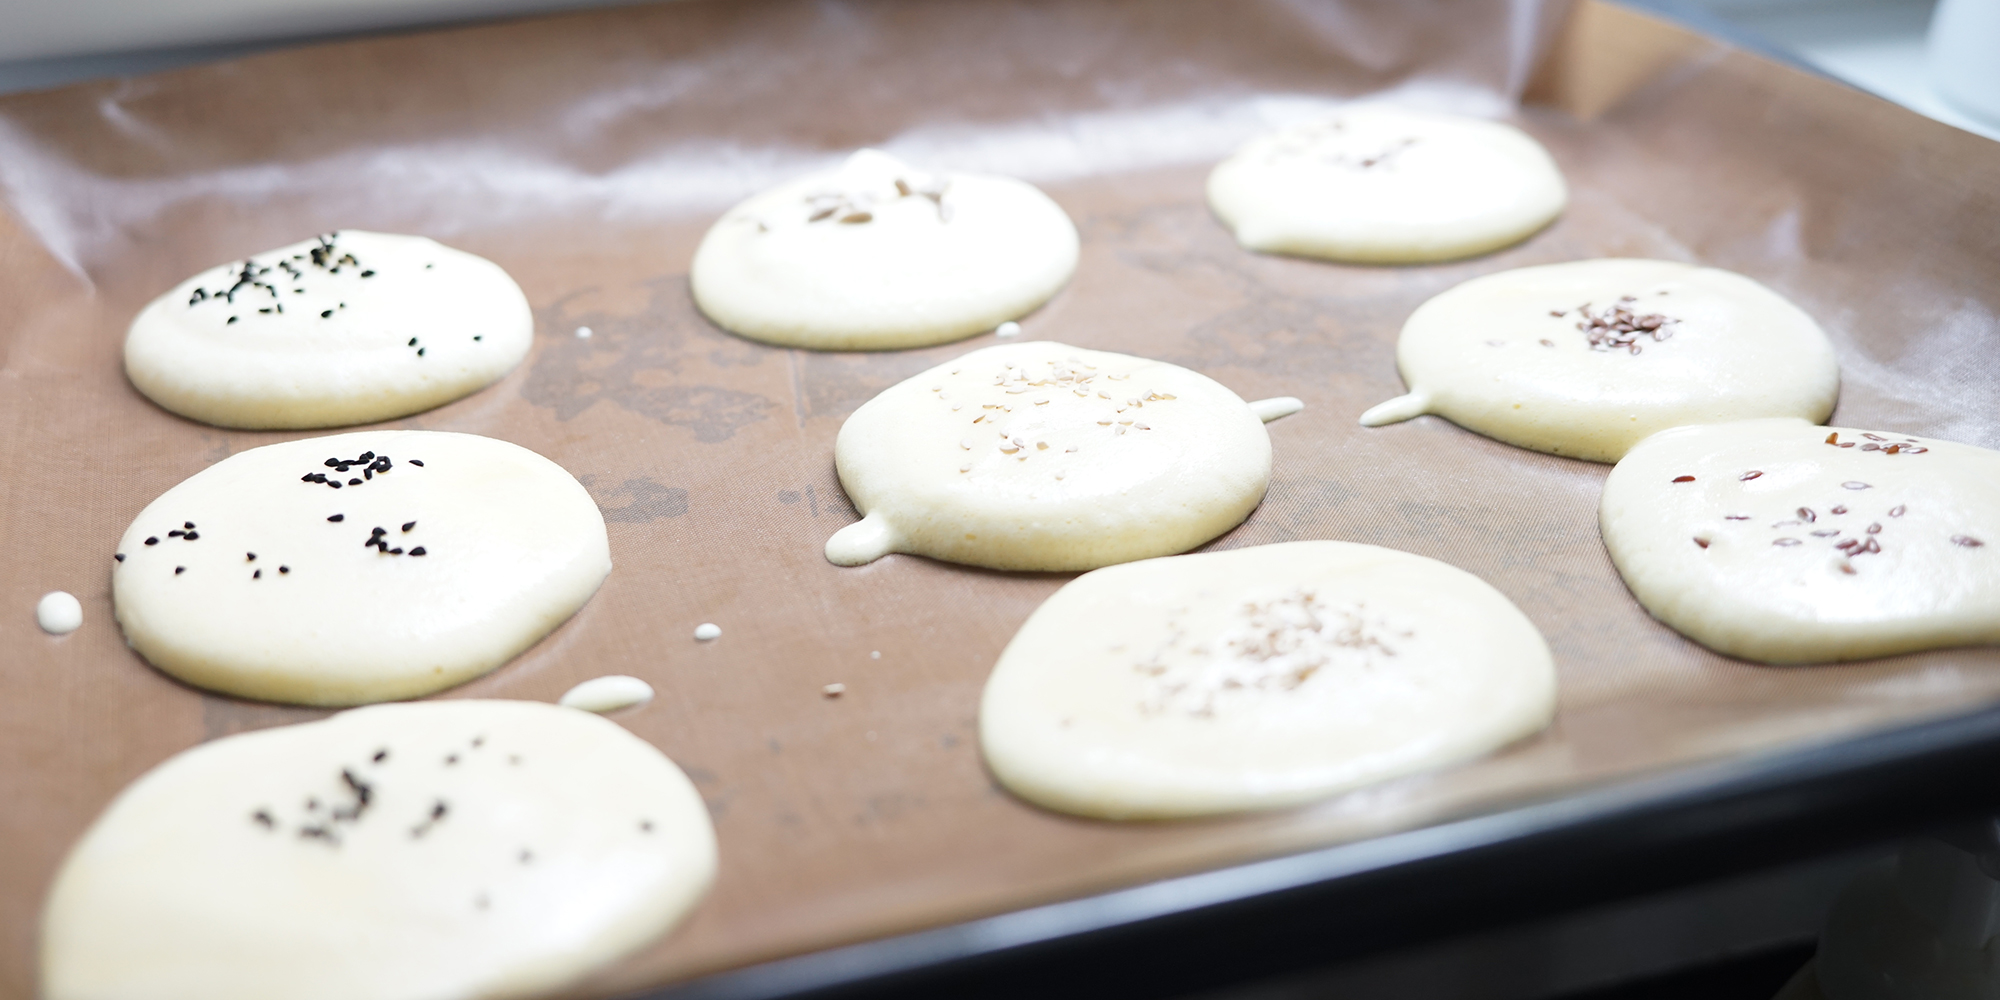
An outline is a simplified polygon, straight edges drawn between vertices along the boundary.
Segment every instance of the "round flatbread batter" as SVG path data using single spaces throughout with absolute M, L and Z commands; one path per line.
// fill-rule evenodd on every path
M 1206 377 L 1172 364 L 1047 342 L 1029 342 L 980 349 L 887 389 L 848 417 L 837 438 L 835 459 L 842 486 L 865 519 L 836 533 L 825 546 L 828 560 L 854 566 L 896 551 L 1008 570 L 1080 570 L 1188 550 L 1236 526 L 1258 505 L 1268 485 L 1272 449 L 1258 414 L 1235 393 Z
M 511 371 L 527 354 L 534 325 L 529 305 L 519 286 L 495 263 L 421 237 L 343 230 L 198 273 L 147 306 L 132 323 L 125 347 L 126 372 L 135 386 L 158 405 L 192 419 L 219 426 L 258 429 L 334 427 L 381 421 L 425 410 L 478 391 Z
M 683 773 L 655 748 L 600 717 L 547 704 L 501 701 L 448 701 L 363 708 L 322 721 L 227 737 L 178 754 L 125 789 L 74 847 L 54 882 L 42 925 L 42 987 L 47 1000 L 352 1000 L 450 1000 L 540 995 L 643 946 L 677 923 L 704 895 L 717 869 L 715 837 L 703 802 Z
M 1534 625 L 1500 593 L 1470 573 L 1430 559 L 1372 545 L 1308 541 L 1149 560 L 1094 571 L 1065 586 L 1034 612 L 1002 654 L 985 689 L 979 721 L 986 762 L 1006 788 L 1057 811 L 1114 819 L 1182 817 L 1298 804 L 1387 779 L 1476 757 L 1544 727 L 1555 709 L 1555 678 L 1548 648 Z
M 346 705 L 413 697 L 455 685 L 495 669 L 555 628 L 588 600 L 611 569 L 604 523 L 588 492 L 562 468 L 525 448 L 477 435 L 418 431 L 367 431 L 265 446 L 227 458 L 166 492 L 142 512 L 122 538 L 112 579 L 115 611 L 130 645 L 152 664 L 188 683 L 249 698 L 317 705 Z
M 1610 555 L 1635 597 L 1660 621 L 1717 652 L 1759 662 L 1792 663 L 1852 660 L 1926 649 L 2000 642 L 2000 453 L 1977 447 L 1889 432 L 1815 426 L 1800 420 L 1773 419 L 1672 429 L 1640 443 L 1611 471 L 1602 496 L 1601 529 Z
M 836 171 L 804 178 L 751 198 L 729 211 L 706 235 L 693 260 L 690 278 L 696 304 L 719 326 L 749 338 L 786 346 L 828 350 L 875 350 L 924 346 L 970 337 L 1032 312 L 1066 283 L 1077 265 L 1079 240 L 1075 228 L 1063 210 L 1034 186 L 1010 178 L 979 174 L 928 174 L 879 151 L 861 150 Z
M 1380 106 L 1356 106 L 1332 118 L 1261 137 L 1215 168 L 1207 182 L 1210 206 L 1246 249 L 1364 263 L 1415 263 L 1455 259 L 1487 252 L 1521 241 L 1550 223 L 1566 206 L 1566 184 L 1552 159 L 1536 141 L 1512 126 L 1470 118 L 1421 113 Z
M 1378 427 L 1429 413 L 1494 439 L 1533 450 L 1601 462 L 1616 462 L 1637 442 L 1668 427 L 1766 417 L 1800 417 L 1817 423 L 1832 413 L 1840 378 L 1832 347 L 1812 317 L 1761 284 L 1732 272 L 1667 261 L 1603 259 L 1516 269 L 1473 279 L 1430 299 L 1413 313 L 1401 331 L 1397 362 L 1410 393 L 1368 409 L 1360 421 Z

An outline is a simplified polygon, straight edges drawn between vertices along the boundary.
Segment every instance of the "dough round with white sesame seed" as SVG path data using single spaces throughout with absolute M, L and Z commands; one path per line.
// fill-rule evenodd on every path
M 1633 259 L 1601 259 L 1523 268 L 1475 278 L 1432 298 L 1411 314 L 1401 333 L 1396 357 L 1409 393 L 1368 409 L 1360 418 L 1365 426 L 1380 426 L 1431 413 L 1493 439 L 1528 449 L 1599 462 L 1617 462 L 1635 443 L 1668 427 L 1770 417 L 1796 417 L 1819 423 L 1830 415 L 1838 395 L 1839 373 L 1832 347 L 1814 319 L 1786 299 L 1742 274 L 1676 262 Z
M 211 425 L 256 429 L 321 428 L 369 423 L 420 412 L 475 392 L 508 374 L 526 355 L 532 338 L 533 316 L 521 288 L 495 263 L 422 237 L 344 230 L 223 264 L 191 277 L 144 308 L 132 322 L 125 346 L 126 371 L 135 388 L 167 410 Z
M 1046 342 L 1028 342 L 977 350 L 887 389 L 851 414 L 836 439 L 835 460 L 841 483 L 863 519 L 831 536 L 825 556 L 838 565 L 858 565 L 895 551 L 1006 570 L 1071 571 L 1186 551 L 1234 527 L 1250 514 L 1267 491 L 1272 449 L 1259 415 L 1237 395 L 1204 375 L 1164 362 Z
M 1030 801 L 1058 811 L 1110 819 L 1173 818 L 1295 805 L 1407 774 L 1470 760 L 1543 728 L 1554 712 L 1556 683 L 1549 649 L 1534 625 L 1496 589 L 1461 569 L 1405 552 L 1354 543 L 1306 541 L 1155 559 L 1097 570 L 1067 584 L 1034 612 L 1002 653 L 984 690 L 979 732 L 986 760 L 1001 784 Z
M 1470 118 L 1416 112 L 1378 105 L 1360 105 L 1325 119 L 1260 137 L 1214 169 L 1207 184 L 1210 207 L 1246 249 L 1365 263 L 1416 263 L 1463 258 L 1517 243 L 1548 225 L 1565 207 L 1568 192 L 1558 167 L 1539 143 L 1511 125 Z
M 119 542 L 112 589 L 115 612 L 130 646 L 156 667 L 193 685 L 248 698 L 313 705 L 346 705 L 411 698 L 459 684 L 497 668 L 559 625 L 587 602 L 611 569 L 605 526 L 593 499 L 569 473 L 536 453 L 504 441 L 468 434 L 420 431 L 363 431 L 265 446 L 229 457 L 170 489 L 143 510 Z
M 75 845 L 54 881 L 42 922 L 41 983 L 48 1000 L 348 1000 L 462 1000 L 543 995 L 644 946 L 678 923 L 704 896 L 717 870 L 714 833 L 702 799 L 673 761 L 615 724 L 585 712 L 539 703 L 467 700 L 379 706 L 342 713 L 327 720 L 226 737 L 172 756 L 121 793 Z
M 2000 451 L 1888 431 L 1816 426 L 1801 420 L 1770 419 L 1672 429 L 1641 442 L 1610 472 L 1601 500 L 1601 529 L 1608 551 L 1631 592 L 1655 618 L 1697 642 L 1724 654 L 1761 662 L 1800 663 L 1862 659 L 1935 648 L 2000 643 Z
M 980 173 L 927 173 L 876 150 L 860 150 L 836 170 L 793 181 L 740 203 L 711 228 L 695 253 L 689 278 L 700 310 L 722 328 L 765 343 L 824 350 L 874 350 L 918 347 L 967 338 L 1027 314 L 1055 295 L 1075 271 L 1079 246 L 1077 231 L 1064 211 L 1037 188 L 1016 179 Z

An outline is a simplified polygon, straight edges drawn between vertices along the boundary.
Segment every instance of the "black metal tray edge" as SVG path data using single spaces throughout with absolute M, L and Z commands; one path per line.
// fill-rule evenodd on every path
M 1429 827 L 756 965 L 634 995 L 633 1000 L 759 1000 L 852 997 L 1170 997 L 1289 973 L 1874 843 L 2000 808 L 2000 706 L 1967 714 L 1831 742 L 1707 763 Z

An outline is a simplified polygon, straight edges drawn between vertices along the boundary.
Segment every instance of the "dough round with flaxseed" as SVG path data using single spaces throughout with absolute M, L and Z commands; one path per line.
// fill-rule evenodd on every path
M 962 339 L 1024 316 L 1056 294 L 1076 268 L 1079 244 L 1076 229 L 1062 209 L 1034 186 L 1004 176 L 920 171 L 882 152 L 862 149 L 837 169 L 789 183 L 738 204 L 710 229 L 695 254 L 689 278 L 698 307 L 719 326 L 748 338 L 786 346 L 828 350 L 872 350 L 918 347 Z
M 1334 541 L 1306 541 L 1155 559 L 1096 570 L 1067 584 L 1034 612 L 1002 653 L 981 699 L 980 735 L 987 763 L 1007 789 L 1057 811 L 1111 819 L 1172 818 L 1293 805 L 1407 774 L 1469 760 L 1542 729 L 1554 712 L 1556 685 L 1549 650 L 1533 624 L 1499 592 L 1475 576 L 1443 563 L 1396 550 Z
M 1259 415 L 1236 394 L 1205 376 L 1168 363 L 1045 341 L 989 347 L 964 355 L 884 391 L 848 417 L 837 438 L 834 461 L 842 484 L 863 519 L 837 532 L 826 544 L 826 558 L 839 565 L 858 565 L 895 551 L 1007 570 L 1070 571 L 1186 551 L 1236 526 L 1259 504 L 1269 483 L 1272 447 Z
M 1676 428 L 1653 436 L 1632 449 L 1611 472 L 1602 495 L 1601 528 L 1608 551 L 1632 593 L 1657 619 L 1699 643 L 1730 656 L 1776 664 L 1863 659 L 1926 649 L 2000 642 L 2000 451 L 1899 433 L 1818 426 L 1792 418 Z
M 1668 427 L 1768 417 L 1828 418 L 1838 396 L 1839 372 L 1831 344 L 1811 317 L 1783 297 L 1742 274 L 1676 262 L 1630 259 L 1600 259 L 1509 270 L 1467 281 L 1427 301 L 1410 316 L 1401 333 L 1396 357 L 1409 393 L 1366 410 L 1360 422 L 1373 427 L 1434 413 L 1477 433 L 1520 447 L 1599 462 L 1616 462 L 1637 442 Z
M 134 386 L 160 406 L 191 419 L 220 426 L 259 429 L 339 427 L 385 420 L 429 409 L 484 388 L 512 370 L 526 355 L 532 338 L 533 316 L 522 290 L 500 267 L 484 259 L 421 237 L 345 230 L 255 255 L 196 274 L 144 308 L 131 324 L 125 347 L 126 371 Z
M 1513 126 L 1478 119 L 1416 112 L 1378 105 L 1358 105 L 1329 118 L 1258 138 L 1214 169 L 1207 184 L 1210 207 L 1247 249 L 1365 263 L 1417 263 L 1460 258 L 1499 249 L 1527 238 L 1553 220 L 1566 205 L 1566 187 L 1557 166 L 1540 144 Z
M 227 737 L 180 753 L 141 777 L 115 799 L 71 851 L 51 889 L 42 923 L 42 995 L 51 1000 L 465 1000 L 543 995 L 649 943 L 682 919 L 707 891 L 716 870 L 715 837 L 704 804 L 685 775 L 656 749 L 599 716 L 546 704 L 505 701 L 442 701 L 358 709 L 321 721 Z
M 447 688 L 495 669 L 554 629 L 587 601 L 611 569 L 604 522 L 587 491 L 561 467 L 525 448 L 477 435 L 421 431 L 365 431 L 264 446 L 225 459 L 169 490 L 144 509 L 121 539 L 113 572 L 113 605 L 129 644 L 154 666 L 190 684 L 248 698 L 313 705 L 346 705 L 409 698 Z

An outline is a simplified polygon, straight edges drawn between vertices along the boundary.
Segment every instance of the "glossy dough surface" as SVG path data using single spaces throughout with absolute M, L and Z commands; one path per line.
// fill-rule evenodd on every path
M 678 922 L 706 892 L 716 868 L 715 838 L 703 802 L 682 772 L 655 748 L 598 716 L 546 704 L 502 701 L 445 701 L 365 708 L 316 722 L 228 737 L 184 751 L 140 778 L 118 797 L 74 847 L 56 879 L 43 916 L 42 985 L 48 1000 L 441 1000 L 527 996 L 553 989 L 644 945 Z
M 1659 620 L 1714 651 L 1774 664 L 1853 660 L 1918 650 L 2000 642 L 2000 453 L 1972 446 L 1887 432 L 1815 426 L 1799 420 L 1761 420 L 1669 430 L 1638 445 L 1612 471 L 1602 496 L 1601 529 L 1610 555 L 1635 597 Z
M 1259 137 L 1213 170 L 1208 182 L 1209 205 L 1247 249 L 1369 263 L 1414 263 L 1466 257 L 1514 244 L 1549 224 L 1566 206 L 1566 187 L 1558 168 L 1540 144 L 1516 128 L 1501 123 L 1376 106 L 1356 106 L 1332 118 Z
M 519 286 L 493 262 L 421 237 L 345 230 L 205 270 L 149 304 L 133 321 L 125 346 L 126 374 L 140 391 L 167 410 L 217 426 L 260 429 L 337 427 L 384 420 L 426 410 L 477 391 L 508 373 L 526 356 L 532 338 L 533 314 Z
M 690 279 L 696 303 L 719 326 L 749 338 L 780 345 L 829 350 L 871 350 L 926 346 L 979 334 L 1034 310 L 1059 290 L 1076 268 L 1079 242 L 1076 230 L 1063 210 L 1034 186 L 1006 177 L 962 173 L 930 174 L 877 151 L 862 149 L 837 170 L 797 180 L 747 200 L 729 211 L 705 236 L 694 257 Z
M 864 519 L 831 537 L 825 554 L 836 565 L 857 565 L 896 551 L 1008 570 L 1079 570 L 1188 550 L 1236 526 L 1255 508 L 1268 486 L 1272 449 L 1259 416 L 1236 394 L 1205 376 L 1164 362 L 1046 342 L 1029 342 L 977 350 L 885 390 L 849 417 L 837 438 L 835 458 L 842 485 Z
M 146 507 L 119 542 L 113 581 L 114 607 L 129 644 L 152 664 L 188 683 L 249 698 L 317 705 L 345 705 L 413 697 L 461 683 L 502 665 L 565 620 L 590 598 L 611 568 L 604 523 L 590 495 L 564 469 L 525 448 L 477 435 L 418 431 L 365 431 L 265 446 L 233 456 L 183 481 Z M 325 463 L 364 458 L 343 469 Z
M 1181 817 L 1297 804 L 1386 779 L 1474 758 L 1544 727 L 1554 711 L 1555 678 L 1548 648 L 1536 628 L 1498 591 L 1464 570 L 1404 552 L 1353 543 L 1307 541 L 1149 560 L 1090 572 L 1065 586 L 1034 612 L 1002 654 L 984 691 L 979 724 L 985 757 L 1001 783 L 1024 798 L 1058 811 L 1115 819 Z
M 1594 461 L 1615 462 L 1639 440 L 1669 427 L 1766 417 L 1798 417 L 1818 423 L 1832 413 L 1840 378 L 1831 345 L 1812 318 L 1767 287 L 1732 272 L 1667 261 L 1602 259 L 1516 269 L 1473 279 L 1428 300 L 1407 319 L 1398 344 L 1398 365 L 1410 392 L 1364 412 L 1361 423 L 1374 426 L 1434 413 L 1473 431 L 1519 447 Z

